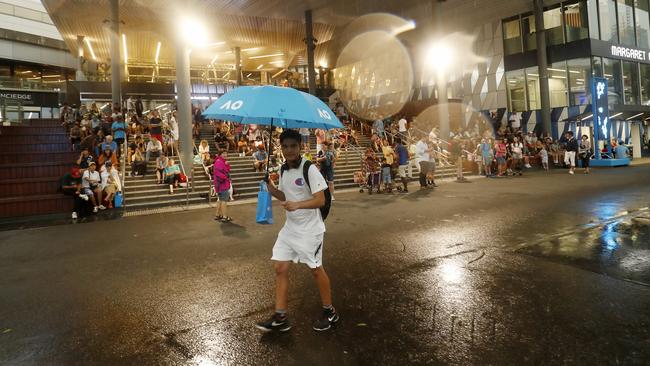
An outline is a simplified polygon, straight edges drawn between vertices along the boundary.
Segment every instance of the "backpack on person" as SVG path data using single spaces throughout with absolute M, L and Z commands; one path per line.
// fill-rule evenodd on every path
M 321 213 L 322 220 L 325 221 L 329 213 L 331 206 L 332 196 L 328 186 L 324 191 L 325 199 L 325 204 L 321 207 L 319 209 Z M 310 167 L 313 163 L 309 160 L 305 160 L 303 166 L 303 178 L 311 194 L 311 188 L 309 180 L 308 172 Z M 280 178 L 284 172 L 289 169 L 288 165 L 286 163 L 281 166 Z

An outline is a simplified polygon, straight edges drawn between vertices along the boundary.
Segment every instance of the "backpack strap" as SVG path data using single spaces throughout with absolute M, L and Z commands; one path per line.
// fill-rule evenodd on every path
M 309 189 L 309 193 L 311 194 L 311 189 L 309 180 L 309 176 L 308 172 L 310 167 L 312 164 L 313 163 L 309 160 L 305 160 L 305 161 L 303 165 L 303 179 L 305 180 L 306 184 Z

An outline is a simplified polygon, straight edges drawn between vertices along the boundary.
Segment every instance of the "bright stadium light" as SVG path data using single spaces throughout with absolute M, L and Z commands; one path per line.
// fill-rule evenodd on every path
M 435 43 L 430 46 L 426 54 L 426 58 L 425 60 L 427 65 L 438 72 L 445 72 L 454 61 L 454 54 L 453 49 L 444 43 Z
M 157 44 L 157 47 L 155 57 L 155 64 L 158 64 L 159 57 L 161 45 L 161 44 L 160 40 Z
M 88 48 L 90 52 L 91 56 L 94 61 L 96 61 L 96 57 L 93 49 L 89 39 L 87 38 L 85 38 L 84 41 L 85 41 Z
M 196 19 L 192 19 L 187 17 L 181 19 L 180 26 L 180 31 L 184 41 L 190 45 L 201 46 L 205 46 L 207 43 L 207 31 L 203 24 Z

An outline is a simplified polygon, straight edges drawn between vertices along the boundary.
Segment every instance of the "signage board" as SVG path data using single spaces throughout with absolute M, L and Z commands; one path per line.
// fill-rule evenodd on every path
M 594 128 L 594 145 L 595 151 L 599 150 L 599 141 L 607 141 L 608 139 L 610 126 L 608 104 L 608 82 L 606 78 L 594 77 L 592 79 L 593 112 Z M 596 159 L 600 159 L 600 154 L 595 154 Z
M 618 59 L 643 63 L 650 63 L 650 50 L 636 47 L 617 44 L 594 39 L 590 39 L 591 54 L 595 56 L 601 56 L 614 59 Z
M 20 104 L 26 106 L 53 107 L 59 107 L 59 96 L 58 92 L 40 92 L 20 90 L 6 90 L 0 89 L 0 104 Z

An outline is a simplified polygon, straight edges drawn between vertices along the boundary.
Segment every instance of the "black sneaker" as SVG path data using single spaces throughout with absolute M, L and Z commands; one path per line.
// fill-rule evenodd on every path
M 279 314 L 275 313 L 269 320 L 261 322 L 256 323 L 255 327 L 264 332 L 276 331 L 285 332 L 291 329 L 291 326 L 286 315 L 285 314 L 282 318 Z
M 322 317 L 315 321 L 312 328 L 316 331 L 324 331 L 330 329 L 332 325 L 336 323 L 339 319 L 339 315 L 334 308 L 330 309 L 323 309 Z

